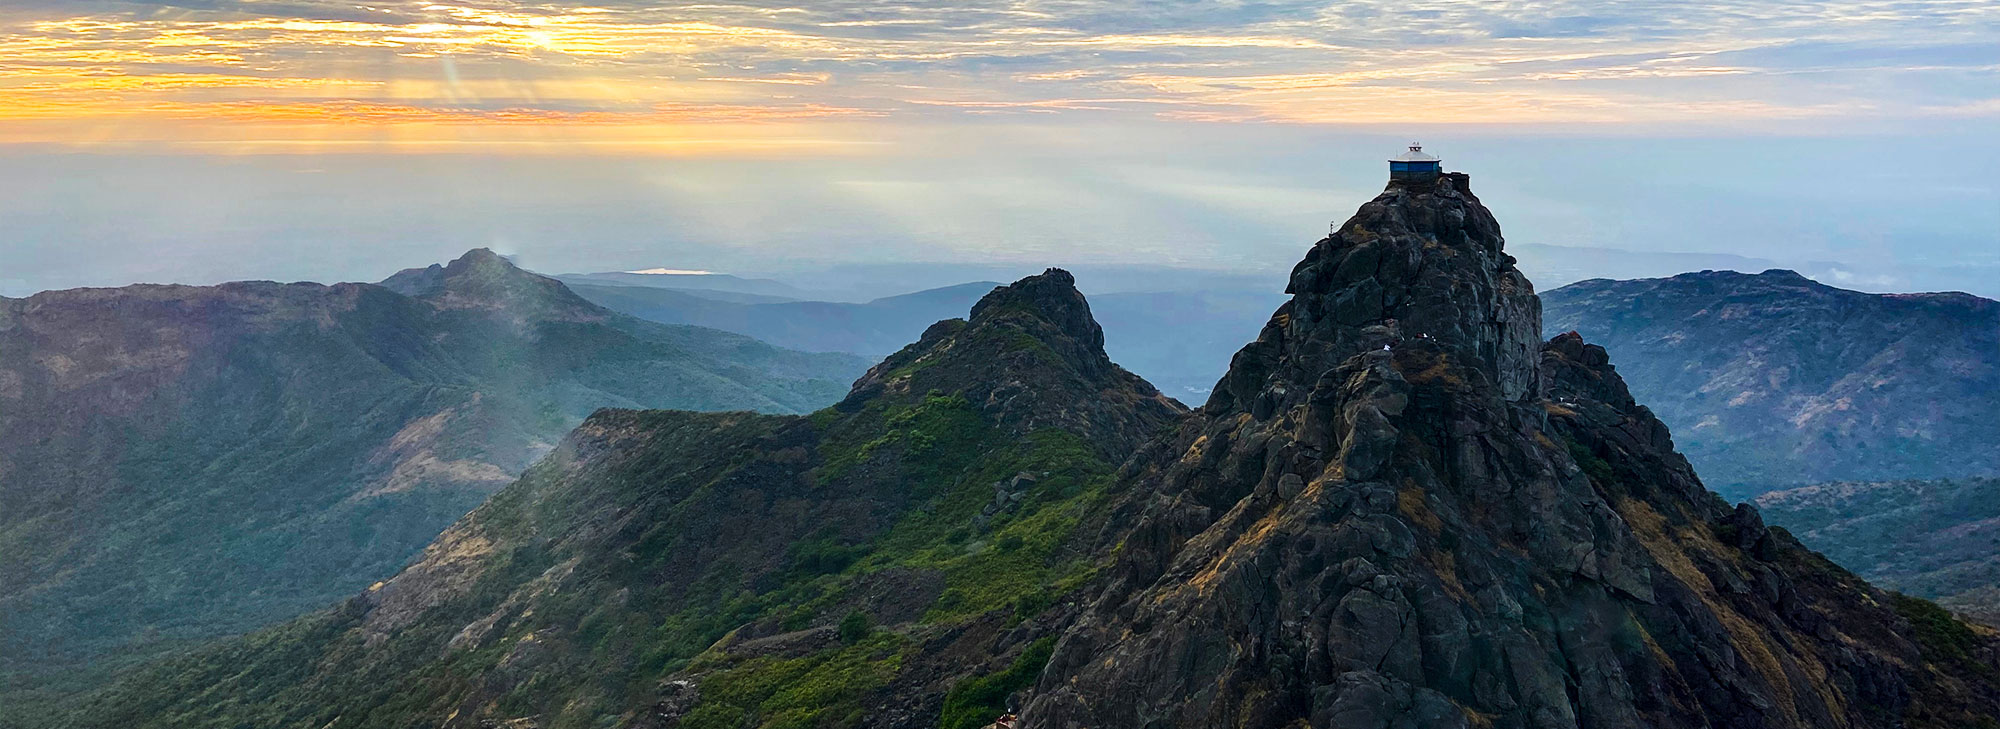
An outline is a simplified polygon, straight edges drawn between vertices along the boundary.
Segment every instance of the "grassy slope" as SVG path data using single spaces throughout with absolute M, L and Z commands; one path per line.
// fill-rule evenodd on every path
M 606 410 L 590 418 L 553 454 L 446 533 L 404 573 L 332 610 L 151 668 L 100 693 L 71 717 L 73 726 L 469 726 L 479 721 L 531 718 L 542 727 L 588 727 L 642 720 L 680 701 L 683 726 L 843 726 L 859 721 L 867 710 L 915 697 L 908 710 L 936 717 L 955 686 L 958 717 L 998 710 L 994 692 L 1050 628 L 1036 621 L 1091 575 L 1095 566 L 1071 538 L 1102 503 L 1112 476 L 1111 449 L 1065 427 L 1026 423 L 1070 411 L 1091 416 L 1068 420 L 1105 438 L 1139 437 L 1172 417 L 1176 407 L 1106 360 L 1067 277 L 1039 281 L 1045 300 L 1003 300 L 974 321 L 938 327 L 872 374 L 849 400 L 808 417 Z M 993 385 L 1033 381 L 1050 389 L 998 398 Z M 1070 324 L 1051 325 L 1040 306 Z
M 540 716 L 548 727 L 582 727 L 646 704 L 660 680 L 680 672 L 695 674 L 706 701 L 681 726 L 815 726 L 845 723 L 921 644 L 909 636 L 992 613 L 1037 612 L 1088 575 L 1093 565 L 1061 550 L 1080 518 L 1100 501 L 1111 467 L 1072 436 L 1054 429 L 1012 439 L 983 422 L 960 397 L 928 396 L 912 404 L 875 403 L 853 415 L 827 410 L 812 418 L 670 413 L 608 413 L 593 421 L 646 442 L 611 463 L 547 462 L 470 517 L 468 528 L 495 545 L 480 561 L 475 583 L 377 649 L 368 648 L 361 601 L 167 665 L 102 697 L 80 725 L 157 726 L 404 726 L 467 708 L 501 717 Z M 935 572 L 943 581 L 917 619 L 799 656 L 742 655 L 710 647 L 741 625 L 765 622 L 782 631 L 825 627 L 849 615 L 869 577 L 895 571 Z M 754 539 L 714 555 L 715 545 L 693 545 L 745 520 L 734 513 L 756 498 L 738 490 L 767 485 L 774 490 L 755 522 L 783 539 Z M 992 483 L 1021 472 L 1043 474 L 1019 509 L 978 528 L 973 519 L 992 496 Z M 508 616 L 498 633 L 472 647 L 440 651 L 463 627 L 495 614 Z M 862 528 L 831 529 L 797 509 L 850 514 Z M 888 514 L 856 501 L 877 499 L 905 505 Z M 618 520 L 620 528 L 600 533 L 584 521 Z M 713 558 L 690 568 L 689 551 Z M 615 547 L 616 562 L 591 558 Z M 797 475 L 789 491 L 771 484 Z M 782 463 L 788 477 L 765 480 Z
M 254 284 L 213 287 L 156 287 L 55 293 L 9 302 L 0 338 L 0 379 L 26 383 L 0 404 L 0 580 L 0 691 L 16 706 L 102 678 L 99 674 L 217 635 L 240 632 L 298 616 L 390 575 L 443 529 L 509 480 L 592 410 L 610 405 L 704 409 L 810 410 L 838 398 L 863 364 L 856 358 L 790 352 L 732 334 L 611 317 L 599 321 L 509 320 L 505 311 L 440 310 L 378 287 Z M 64 376 L 46 366 L 57 360 L 72 363 Z

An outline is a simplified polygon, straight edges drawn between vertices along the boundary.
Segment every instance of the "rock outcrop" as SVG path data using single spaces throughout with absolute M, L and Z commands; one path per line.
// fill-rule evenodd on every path
M 1333 235 L 1315 244 L 1293 271 L 1287 291 L 1294 297 L 1279 309 L 1256 340 L 1240 352 L 1208 405 L 1210 411 L 1278 412 L 1304 401 L 1322 374 L 1330 372 L 1359 352 L 1380 350 L 1403 341 L 1427 341 L 1495 379 L 1502 396 L 1516 401 L 1534 395 L 1542 313 L 1532 286 L 1503 251 L 1498 223 L 1470 191 L 1468 176 L 1454 173 L 1442 177 L 1436 186 L 1398 183 L 1364 206 Z
M 961 393 L 995 421 L 1017 434 L 1054 427 L 1078 434 L 1120 456 L 1137 447 L 1154 429 L 1132 427 L 1134 418 L 1151 425 L 1164 422 L 1186 409 L 1140 378 L 1113 363 L 1105 353 L 1103 333 L 1068 271 L 1053 269 L 994 290 L 972 307 L 970 321 L 951 319 L 932 325 L 918 341 L 889 357 L 862 377 L 839 408 L 852 411 L 860 403 L 886 394 L 898 396 L 941 390 Z M 933 367 L 939 361 L 952 361 L 953 367 Z
M 1659 421 L 1632 399 L 1602 350 L 1569 333 L 1537 347 L 1536 297 L 1501 249 L 1500 230 L 1457 174 L 1424 188 L 1393 186 L 1312 251 L 1293 277 L 1294 297 L 1245 351 L 1199 416 L 1131 462 L 1124 503 L 1105 532 L 1117 558 L 1094 601 L 1065 633 L 1022 716 L 1031 729 L 1096 727 L 1593 728 L 1973 726 L 2000 712 L 1992 639 L 1947 619 L 1960 644 L 1941 642 L 1877 591 L 1762 525 L 1753 508 L 1730 508 L 1705 490 Z

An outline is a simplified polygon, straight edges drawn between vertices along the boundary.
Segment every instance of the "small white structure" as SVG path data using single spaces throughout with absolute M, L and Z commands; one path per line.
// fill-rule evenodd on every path
M 1411 142 L 1406 152 L 1389 159 L 1391 180 L 1424 180 L 1436 178 L 1441 172 L 1441 159 L 1424 152 L 1420 143 Z

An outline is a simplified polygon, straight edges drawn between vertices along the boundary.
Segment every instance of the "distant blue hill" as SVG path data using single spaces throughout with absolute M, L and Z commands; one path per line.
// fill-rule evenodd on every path
M 813 352 L 844 352 L 878 357 L 891 353 L 916 338 L 929 325 L 941 319 L 965 316 L 972 303 L 998 285 L 991 282 L 977 282 L 857 303 L 817 301 L 747 302 L 710 291 L 634 286 L 599 285 L 572 281 L 569 286 L 585 299 L 607 308 L 660 323 L 698 325 L 747 335 L 787 348 Z
M 843 352 L 879 358 L 894 352 L 938 320 L 966 316 L 971 305 L 997 285 L 989 281 L 971 282 L 857 303 L 817 301 L 746 302 L 710 291 L 594 284 L 571 279 L 570 288 L 599 306 L 657 322 L 703 326 L 751 336 L 781 347 L 812 352 Z M 1173 291 L 1099 294 L 1088 299 L 1105 332 L 1107 351 L 1116 362 L 1151 381 L 1169 395 L 1196 404 L 1202 402 L 1242 342 L 1254 338 L 1262 324 L 1286 297 L 1279 293 Z
M 776 280 L 744 277 L 718 273 L 684 272 L 667 273 L 599 272 L 600 273 L 564 274 L 551 276 L 571 286 L 583 285 L 635 287 L 696 291 L 705 296 L 744 303 L 756 303 L 824 298 L 822 292 L 808 291 Z

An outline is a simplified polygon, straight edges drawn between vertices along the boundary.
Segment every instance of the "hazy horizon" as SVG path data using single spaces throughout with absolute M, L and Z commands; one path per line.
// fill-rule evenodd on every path
M 1047 266 L 1142 265 L 1281 280 L 1303 249 L 1380 190 L 1394 138 L 1287 127 L 1231 135 L 1196 126 L 1215 140 L 1184 153 L 1132 144 L 1079 159 L 1062 154 L 1074 140 L 1040 154 L 912 156 L 855 167 L 839 159 L 715 160 L 629 157 L 124 154 L 0 151 L 0 244 L 9 250 L 0 273 L 0 295 L 137 282 L 207 284 L 243 279 L 369 281 L 488 246 L 548 274 L 675 267 L 798 281 L 846 266 L 925 264 L 941 274 L 909 289 L 967 281 L 942 274 L 958 268 L 1036 272 Z M 1668 274 L 1699 268 L 1793 267 L 1833 285 L 1879 292 L 1954 290 L 2000 296 L 1992 230 L 2000 230 L 2000 195 L 1990 178 L 1941 176 L 1898 165 L 1899 151 L 1923 140 L 1884 138 L 1860 147 L 1850 139 L 1748 137 L 1726 140 L 1654 140 L 1611 136 L 1495 138 L 1440 133 L 1427 143 L 1451 168 L 1471 172 L 1474 189 L 1499 217 L 1512 249 L 1544 289 L 1581 278 Z M 1959 152 L 1967 169 L 2000 165 L 2000 147 L 1974 137 Z M 1535 247 L 1589 248 L 1603 254 L 1586 259 L 1530 255 Z M 1635 170 L 1630 149 L 1675 150 Z
M 561 4 L 202 0 L 27 0 L 0 10 L 0 262 L 0 294 L 142 282 L 370 280 L 486 245 L 548 272 L 681 268 L 788 277 L 839 266 L 919 262 L 944 266 L 1146 265 L 1280 277 L 1310 242 L 1381 188 L 1385 159 L 1414 138 L 1466 173 L 1516 245 L 1573 247 L 1752 259 L 1817 271 L 1827 282 L 1881 292 L 1977 288 L 1999 278 L 2000 187 L 1983 171 L 2000 165 L 1992 130 L 2000 109 L 2000 7 L 1974 2 L 1791 4 L 1721 0 L 1685 4 L 1272 2 L 1175 5 L 1014 0 L 935 7 L 912 3 Z M 1607 257 L 1584 268 L 1629 269 Z

